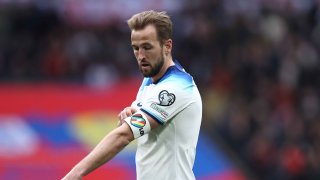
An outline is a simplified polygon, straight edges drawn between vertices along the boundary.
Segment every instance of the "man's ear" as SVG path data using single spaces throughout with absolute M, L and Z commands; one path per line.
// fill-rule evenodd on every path
M 167 39 L 169 40 L 165 40 L 164 45 L 166 54 L 167 53 L 171 53 L 172 47 L 172 39 Z

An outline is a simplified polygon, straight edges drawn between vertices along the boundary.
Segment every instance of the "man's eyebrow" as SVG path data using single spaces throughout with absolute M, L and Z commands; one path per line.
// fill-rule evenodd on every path
M 140 46 L 149 45 L 153 45 L 149 42 L 144 42 L 138 45 L 136 44 L 131 44 L 131 46 Z

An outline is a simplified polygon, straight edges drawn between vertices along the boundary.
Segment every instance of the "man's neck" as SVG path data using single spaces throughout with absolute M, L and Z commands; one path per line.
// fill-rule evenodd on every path
M 172 58 L 168 58 L 170 59 L 165 60 L 165 62 L 162 68 L 158 74 L 152 77 L 152 82 L 157 82 L 162 76 L 163 78 L 163 75 L 167 72 L 168 68 L 175 65 L 174 60 L 173 62 Z

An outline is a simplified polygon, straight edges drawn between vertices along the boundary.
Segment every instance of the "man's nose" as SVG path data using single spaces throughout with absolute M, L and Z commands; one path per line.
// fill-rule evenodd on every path
M 140 61 L 144 59 L 145 57 L 145 51 L 143 49 L 139 49 L 137 59 Z

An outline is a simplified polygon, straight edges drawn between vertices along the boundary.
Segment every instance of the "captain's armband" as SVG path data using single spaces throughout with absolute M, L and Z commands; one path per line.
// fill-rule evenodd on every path
M 151 128 L 150 124 L 146 116 L 139 110 L 131 116 L 124 119 L 125 121 L 130 127 L 133 133 L 135 139 L 136 139 L 150 132 Z

